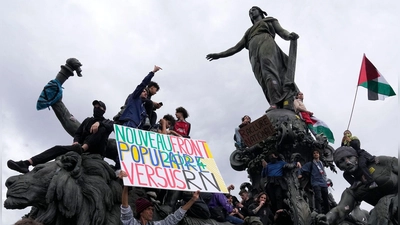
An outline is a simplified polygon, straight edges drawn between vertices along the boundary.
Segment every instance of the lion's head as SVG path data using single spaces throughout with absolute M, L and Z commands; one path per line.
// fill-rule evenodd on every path
M 30 206 L 34 206 L 29 216 L 45 224 L 55 224 L 59 225 L 66 224 L 118 224 L 119 220 L 119 209 L 122 186 L 116 181 L 116 177 L 114 172 L 106 162 L 98 155 L 80 155 L 74 152 L 69 152 L 55 161 L 44 164 L 38 165 L 31 171 L 27 174 L 10 177 L 6 182 L 7 192 L 7 198 L 4 203 L 4 207 L 8 209 L 22 209 Z

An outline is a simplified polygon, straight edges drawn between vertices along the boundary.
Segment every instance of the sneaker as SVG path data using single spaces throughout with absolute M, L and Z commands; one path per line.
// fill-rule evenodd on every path
M 28 173 L 29 171 L 29 165 L 27 165 L 24 161 L 20 161 L 16 162 L 12 160 L 10 160 L 7 162 L 7 166 L 11 169 L 17 171 L 21 173 Z
M 369 189 L 377 188 L 379 186 L 375 183 L 377 182 L 373 182 L 369 185 Z
M 148 117 L 146 117 L 145 122 L 143 126 L 144 131 L 145 130 L 149 130 L 151 127 L 150 121 Z

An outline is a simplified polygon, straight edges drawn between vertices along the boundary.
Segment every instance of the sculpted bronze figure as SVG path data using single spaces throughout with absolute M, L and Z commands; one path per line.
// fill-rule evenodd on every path
M 281 108 L 284 104 L 284 100 L 287 100 L 287 104 L 291 104 L 297 88 L 294 82 L 294 64 L 288 69 L 288 56 L 279 48 L 274 39 L 277 34 L 285 40 L 292 40 L 294 45 L 299 36 L 293 32 L 291 33 L 281 27 L 277 19 L 270 17 L 264 17 L 268 14 L 257 7 L 255 6 L 250 9 L 249 13 L 250 19 L 253 24 L 245 33 L 242 39 L 234 46 L 225 51 L 218 53 L 207 54 L 206 58 L 211 61 L 217 59 L 231 56 L 239 52 L 245 48 L 249 50 L 249 58 L 254 74 L 262 89 L 267 100 L 272 108 Z
M 396 157 L 380 156 L 375 157 L 377 162 L 369 163 L 368 167 L 374 181 L 377 183 L 378 187 L 372 189 L 361 183 L 352 183 L 351 179 L 347 178 L 347 179 L 352 186 L 343 192 L 338 206 L 334 208 L 327 214 L 327 218 L 330 225 L 339 224 L 354 208 L 357 202 L 365 201 L 375 207 L 371 212 L 368 222 L 368 224 L 397 224 L 393 222 L 398 214 L 398 191 L 398 160 Z M 344 171 L 343 177 L 348 177 L 357 172 L 358 168 L 358 156 L 355 150 L 351 147 L 342 146 L 334 152 L 334 160 L 339 169 Z

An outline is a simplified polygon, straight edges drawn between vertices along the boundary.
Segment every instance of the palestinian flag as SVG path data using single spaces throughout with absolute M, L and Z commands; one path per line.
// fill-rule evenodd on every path
M 370 61 L 366 58 L 365 54 L 364 54 L 361 67 L 358 83 L 358 86 L 360 86 L 364 87 L 368 89 L 368 100 L 384 100 L 385 97 L 393 96 L 396 95 L 393 89 Z
M 310 117 L 311 122 L 312 123 L 308 124 L 308 128 L 313 131 L 312 133 L 318 134 L 322 134 L 327 137 L 327 139 L 330 143 L 334 143 L 335 140 L 332 132 L 326 123 L 325 123 L 321 120 L 313 116 Z

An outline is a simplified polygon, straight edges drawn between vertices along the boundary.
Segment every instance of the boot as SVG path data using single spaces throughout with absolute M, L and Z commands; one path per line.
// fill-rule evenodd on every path
M 7 166 L 11 169 L 17 171 L 21 173 L 28 173 L 29 171 L 29 164 L 24 161 L 20 161 L 16 162 L 12 160 L 10 160 L 7 162 Z

